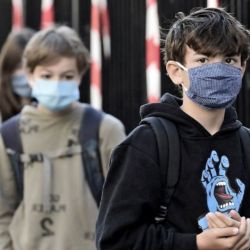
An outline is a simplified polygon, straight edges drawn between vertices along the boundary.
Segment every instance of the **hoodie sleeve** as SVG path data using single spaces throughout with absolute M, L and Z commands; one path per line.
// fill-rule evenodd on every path
M 98 250 L 115 250 L 119 249 L 126 250 L 196 250 L 196 235 L 192 234 L 187 234 L 175 233 L 171 230 L 167 230 L 163 225 L 154 223 L 154 218 L 160 205 L 161 199 L 161 176 L 160 171 L 155 159 L 156 149 L 156 144 L 151 132 L 148 128 L 143 131 L 138 130 L 130 136 L 113 152 L 110 164 L 110 169 L 104 187 L 97 225 L 96 232 L 96 242 Z
M 16 191 L 14 178 L 9 161 L 9 159 L 5 151 L 5 148 L 3 142 L 2 137 L 0 137 L 0 250 L 13 250 L 12 243 L 9 231 L 9 227 L 13 217 L 15 211 L 16 197 Z

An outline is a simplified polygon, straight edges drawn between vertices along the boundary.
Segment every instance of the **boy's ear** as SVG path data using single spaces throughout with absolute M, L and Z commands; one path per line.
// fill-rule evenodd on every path
M 244 75 L 246 68 L 247 62 L 245 60 L 242 65 L 242 75 Z
M 179 85 L 181 84 L 183 80 L 182 79 L 182 74 L 181 70 L 182 71 L 178 65 L 177 65 L 175 61 L 170 60 L 170 61 L 167 62 L 166 66 L 166 70 L 168 75 L 174 84 Z
M 84 72 L 81 72 L 79 78 L 79 87 L 81 85 L 83 78 L 85 74 L 85 70 Z

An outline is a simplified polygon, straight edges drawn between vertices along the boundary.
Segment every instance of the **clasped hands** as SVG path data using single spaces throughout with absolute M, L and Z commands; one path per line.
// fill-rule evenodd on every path
M 198 250 L 250 250 L 250 218 L 241 217 L 237 211 L 231 210 L 228 215 L 218 212 L 213 213 L 209 212 L 206 217 L 208 224 L 208 228 L 201 233 L 197 235 L 197 246 Z

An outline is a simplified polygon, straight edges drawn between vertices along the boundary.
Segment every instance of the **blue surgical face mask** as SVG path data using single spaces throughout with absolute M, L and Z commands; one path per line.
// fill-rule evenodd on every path
M 207 64 L 200 66 L 188 69 L 184 67 L 184 66 L 177 62 L 177 65 L 183 69 L 188 72 L 190 85 L 188 89 L 184 89 L 186 95 L 193 101 L 201 106 L 209 109 L 213 109 L 226 108 L 232 105 L 240 91 L 242 83 L 242 73 L 241 69 L 234 66 L 223 63 L 217 63 Z
M 30 98 L 31 96 L 31 88 L 28 84 L 28 81 L 26 75 L 22 74 L 23 75 L 13 75 L 11 78 L 12 88 L 14 93 L 19 96 L 21 97 Z
M 51 111 L 59 111 L 63 110 L 71 105 L 73 102 L 78 100 L 80 96 L 79 92 L 78 83 L 75 81 L 56 81 L 40 79 L 36 81 L 35 80 L 32 90 L 32 96 L 36 98 L 39 104 Z

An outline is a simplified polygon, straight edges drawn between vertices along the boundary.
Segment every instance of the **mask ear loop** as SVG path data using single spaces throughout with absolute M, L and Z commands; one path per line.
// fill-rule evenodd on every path
M 184 90 L 184 92 L 187 92 L 188 90 L 183 84 L 182 82 L 181 85 Z
M 186 72 L 188 72 L 188 69 L 180 63 L 176 61 L 177 62 L 175 62 L 177 66 Z M 189 91 L 188 90 L 183 84 L 182 82 L 181 85 L 185 92 Z
M 183 70 L 187 72 L 188 72 L 188 70 L 185 66 L 180 63 L 176 61 L 175 64 Z

